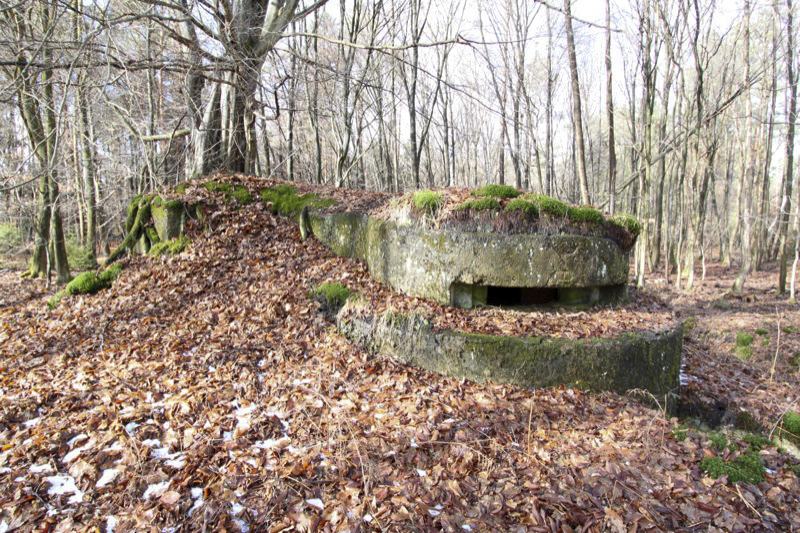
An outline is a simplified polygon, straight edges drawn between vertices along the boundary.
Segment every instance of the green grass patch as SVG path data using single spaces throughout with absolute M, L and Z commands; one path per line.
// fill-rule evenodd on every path
M 529 215 L 534 216 L 538 215 L 538 209 L 536 205 L 532 202 L 523 198 L 518 197 L 510 200 L 506 205 L 505 211 L 510 212 L 522 212 Z
M 412 197 L 412 203 L 416 209 L 428 212 L 433 212 L 440 208 L 443 203 L 443 199 L 441 195 L 430 190 L 422 190 L 414 193 Z
M 768 334 L 768 330 L 763 328 L 759 328 L 755 330 L 755 334 L 759 335 L 764 336 Z
M 347 286 L 340 282 L 324 282 L 317 287 L 311 290 L 308 295 L 310 299 L 319 301 L 325 305 L 330 310 L 337 310 L 343 306 L 351 295 L 351 291 Z
M 605 217 L 602 212 L 595 208 L 586 206 L 587 207 L 572 207 L 568 208 L 568 215 L 571 222 L 582 224 L 599 224 L 601 225 L 605 223 Z
M 783 326 L 782 328 L 781 326 L 781 331 L 786 334 L 790 334 L 795 332 L 799 329 L 795 326 Z
M 515 198 L 521 195 L 523 193 L 511 185 L 490 184 L 471 192 L 472 196 L 481 197 L 489 197 L 503 199 Z
M 738 332 L 736 339 L 736 345 L 742 347 L 750 346 L 754 339 L 754 335 L 743 332 Z
M 569 208 L 567 204 L 556 199 L 548 196 L 537 194 L 532 194 L 527 197 L 531 202 L 535 204 L 540 214 L 544 214 L 556 218 L 563 218 L 567 217 Z
M 148 255 L 155 257 L 160 257 L 166 255 L 173 256 L 183 252 L 190 242 L 189 238 L 185 236 L 181 236 L 177 238 L 167 241 L 158 242 L 152 245 L 148 253 Z
M 479 198 L 468 200 L 456 207 L 457 210 L 466 210 L 468 209 L 476 211 L 499 210 L 501 206 L 499 202 L 493 197 L 482 197 Z
M 260 195 L 263 201 L 271 203 L 273 212 L 285 216 L 294 216 L 300 213 L 304 207 L 317 208 L 321 208 L 328 207 L 336 203 L 333 199 L 321 198 L 316 194 L 310 193 L 302 195 L 298 195 L 295 187 L 287 185 L 280 184 L 273 187 L 261 190 Z

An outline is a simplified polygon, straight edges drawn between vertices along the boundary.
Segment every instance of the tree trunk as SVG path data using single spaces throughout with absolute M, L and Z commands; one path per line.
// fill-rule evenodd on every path
M 590 205 L 590 199 L 586 166 L 585 146 L 582 119 L 580 89 L 572 23 L 571 6 L 571 0 L 564 0 L 564 9 L 566 28 L 568 57 L 571 83 L 573 126 L 575 145 L 576 167 L 581 196 L 581 202 L 585 205 Z
M 792 0 L 786 0 L 788 14 L 786 23 L 787 33 L 787 40 L 786 61 L 789 86 L 789 103 L 788 124 L 786 138 L 786 146 L 784 188 L 781 204 L 780 221 L 779 231 L 780 235 L 779 255 L 780 267 L 778 289 L 781 294 L 786 293 L 786 284 L 788 261 L 789 220 L 792 207 L 794 160 L 794 141 L 797 116 L 797 95 L 798 73 L 794 71 L 793 46 L 793 11 Z

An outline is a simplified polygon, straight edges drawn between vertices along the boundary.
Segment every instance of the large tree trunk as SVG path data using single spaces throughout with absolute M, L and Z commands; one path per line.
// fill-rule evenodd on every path
M 792 202 L 794 171 L 794 149 L 795 127 L 797 119 L 797 95 L 798 73 L 794 71 L 793 47 L 793 12 L 792 0 L 786 0 L 788 14 L 786 23 L 787 33 L 787 43 L 786 60 L 789 85 L 789 103 L 788 124 L 786 140 L 786 149 L 784 187 L 781 203 L 780 224 L 779 228 L 780 236 L 779 254 L 780 266 L 778 290 L 781 294 L 785 293 L 788 263 L 789 233 L 789 224 Z

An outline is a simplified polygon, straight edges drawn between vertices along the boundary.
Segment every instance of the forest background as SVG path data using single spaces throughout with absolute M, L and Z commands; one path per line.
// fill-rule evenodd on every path
M 798 60 L 793 0 L 719 2 L 695 0 L 643 0 L 591 2 L 506 0 L 317 1 L 281 0 L 130 0 L 99 2 L 80 0 L 1 0 L 0 15 L 0 254 L 30 257 L 29 275 L 38 276 L 55 270 L 61 283 L 74 271 L 90 268 L 124 233 L 125 205 L 136 195 L 161 190 L 192 177 L 223 171 L 382 191 L 503 183 L 607 210 L 634 213 L 644 224 L 635 252 L 635 277 L 640 286 L 656 271 L 677 287 L 690 289 L 702 282 L 708 260 L 740 265 L 733 290 L 742 290 L 750 272 L 777 258 L 780 262 L 778 292 L 793 291 L 798 254 L 800 193 L 794 163 Z

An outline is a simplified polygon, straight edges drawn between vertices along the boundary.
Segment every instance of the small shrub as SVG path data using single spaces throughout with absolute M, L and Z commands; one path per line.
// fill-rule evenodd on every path
M 609 220 L 609 222 L 625 229 L 633 237 L 638 237 L 642 230 L 642 226 L 639 220 L 635 217 L 631 215 L 622 213 L 616 213 Z
M 506 185 L 491 184 L 474 191 L 470 194 L 477 197 L 490 197 L 502 199 L 515 198 L 523 194 L 519 190 L 512 186 Z
M 799 329 L 795 326 L 783 326 L 782 328 L 781 326 L 781 331 L 786 334 L 790 334 L 795 332 Z
M 433 212 L 437 210 L 443 203 L 443 199 L 441 195 L 429 190 L 422 190 L 414 193 L 412 197 L 412 203 L 414 207 L 422 211 Z
M 514 198 L 508 202 L 505 208 L 505 211 L 510 212 L 522 212 L 529 215 L 534 216 L 538 215 L 538 210 L 537 206 L 533 203 L 523 198 Z
M 736 356 L 742 360 L 749 361 L 752 357 L 752 348 L 749 346 L 736 346 L 735 351 Z
M 15 225 L 8 223 L 2 223 L 0 226 L 0 254 L 8 252 L 22 245 L 23 239 L 22 232 Z
M 768 334 L 768 330 L 767 330 L 763 328 L 759 328 L 755 330 L 755 334 L 763 336 Z
M 466 201 L 458 206 L 456 209 L 461 210 L 465 210 L 469 209 L 477 211 L 495 210 L 499 210 L 501 206 L 495 198 L 491 197 L 482 197 Z
M 351 295 L 351 291 L 347 286 L 340 282 L 325 282 L 309 292 L 310 299 L 319 301 L 325 305 L 328 310 L 337 310 L 343 306 Z
M 68 263 L 72 269 L 80 271 L 95 269 L 97 266 L 96 260 L 90 256 L 88 249 L 81 244 L 75 236 L 69 235 L 65 241 L 65 246 L 67 254 Z
M 758 454 L 754 452 L 744 453 L 729 462 L 725 462 L 722 458 L 718 457 L 704 458 L 699 466 L 713 478 L 717 478 L 723 475 L 727 475 L 728 481 L 733 483 L 743 481 L 754 484 L 758 484 L 764 480 L 765 469 Z
M 173 256 L 183 252 L 190 242 L 187 236 L 181 236 L 177 238 L 167 241 L 156 242 L 149 250 L 148 255 L 155 257 L 159 257 L 164 255 Z
M 571 222 L 582 224 L 605 224 L 605 217 L 602 212 L 592 207 L 586 207 L 572 207 L 568 208 L 568 215 Z
M 565 218 L 568 213 L 568 205 L 559 200 L 543 195 L 533 194 L 529 196 L 530 201 L 536 205 L 540 214 L 545 214 L 557 218 Z

